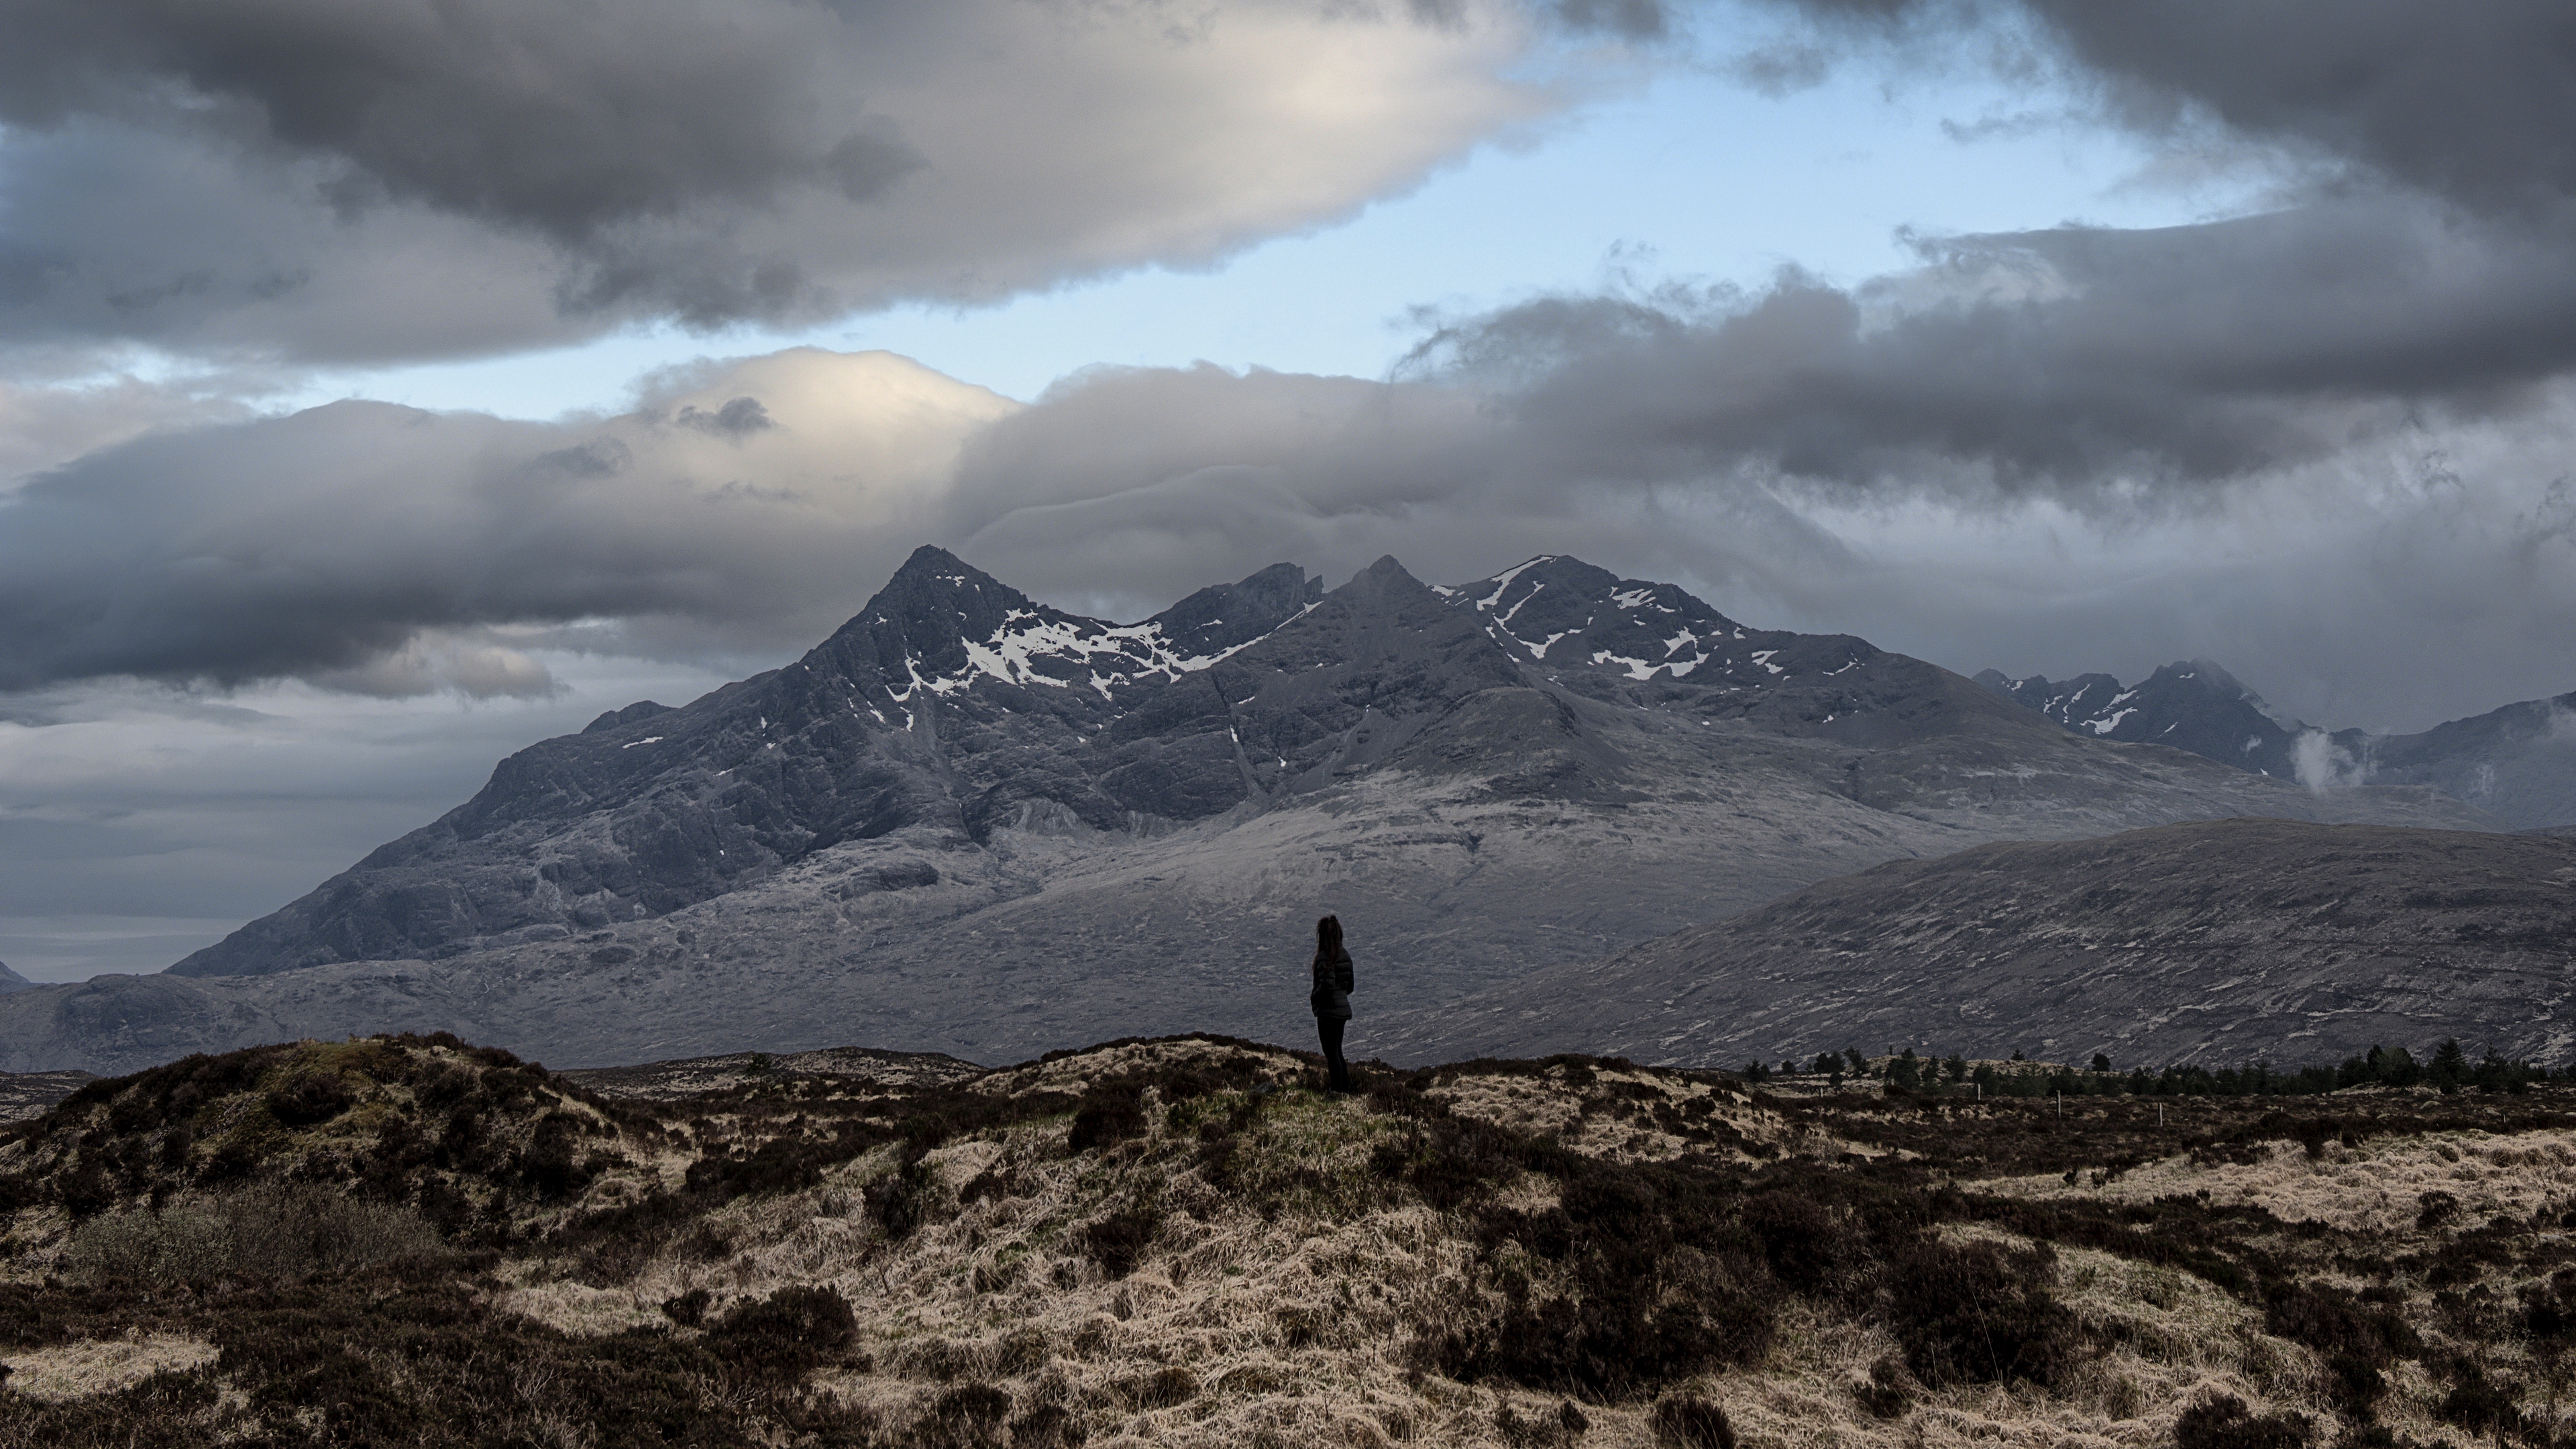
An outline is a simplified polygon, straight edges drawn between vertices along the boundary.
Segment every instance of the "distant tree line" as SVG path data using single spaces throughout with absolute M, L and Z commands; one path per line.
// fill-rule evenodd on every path
M 2446 1040 L 2421 1062 L 2405 1048 L 2376 1046 L 2339 1064 L 2284 1070 L 2259 1062 L 2239 1067 L 2170 1066 L 2117 1071 L 2107 1055 L 2096 1053 L 2088 1068 L 2027 1062 L 2017 1050 L 2010 1061 L 1970 1064 L 1962 1055 L 1920 1056 L 1911 1048 L 1876 1063 L 1856 1050 L 1822 1052 L 1802 1068 L 1795 1060 L 1749 1063 L 1742 1072 L 1751 1081 L 1824 1077 L 1837 1086 L 1847 1079 L 1883 1081 L 1887 1087 L 1921 1095 L 2034 1097 L 2091 1095 L 2200 1096 L 2232 1097 L 2317 1094 L 2360 1085 L 2430 1086 L 2448 1094 L 2467 1087 L 2485 1091 L 2520 1092 L 2536 1081 L 2576 1081 L 2576 1064 L 2553 1073 L 2547 1066 L 2501 1056 L 2491 1048 L 2482 1059 L 2472 1062 L 2456 1040 Z

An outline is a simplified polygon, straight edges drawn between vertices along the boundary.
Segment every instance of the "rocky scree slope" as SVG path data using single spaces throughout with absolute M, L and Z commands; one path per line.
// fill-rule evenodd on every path
M 1202 1028 L 1273 1037 L 1302 1034 L 1301 944 L 1320 910 L 1339 911 L 1367 952 L 1365 999 L 1372 1012 L 1424 1005 L 1730 913 L 1830 875 L 1997 838 L 2086 836 L 2145 823 L 2255 813 L 2478 826 L 2485 818 L 2428 790 L 2313 793 L 2176 752 L 2081 739 L 1947 671 L 1846 638 L 1753 631 L 1679 590 L 1548 557 L 1459 589 L 1424 586 L 1389 558 L 1330 592 L 1283 564 L 1126 627 L 1054 612 L 938 550 L 922 549 L 852 622 L 801 661 L 673 709 L 641 703 L 509 758 L 474 800 L 159 977 L 114 977 L 0 997 L 0 1067 L 119 1069 L 249 1042 L 383 1029 L 447 1030 L 574 1066 L 858 1041 L 989 1062 L 1118 1033 Z
M 2347 1092 L 2287 1114 L 2262 1101 L 2036 1103 L 1935 1104 L 1868 1094 L 1772 1095 L 1729 1078 L 1578 1057 L 1369 1072 L 1365 1097 L 1319 1095 L 1313 1059 L 1244 1041 L 1185 1039 L 1110 1044 L 939 1086 L 894 1088 L 815 1077 L 599 1110 L 544 1072 L 458 1043 L 383 1041 L 196 1062 L 94 1087 L 0 1146 L 9 1217 L 0 1286 L 0 1437 L 50 1445 L 204 1442 L 471 1444 L 515 1439 L 732 1445 L 1449 1444 L 1505 1449 L 1842 1442 L 1879 1449 L 1935 1442 L 2173 1444 L 2182 1449 L 2561 1437 L 2572 1427 L 2550 1368 L 2576 1336 L 2566 1182 L 2576 1104 L 2558 1087 L 2513 1095 Z M 520 1163 L 472 1130 L 522 1099 L 614 1129 L 587 1134 L 581 1181 L 530 1192 Z M 212 1181 L 199 1154 L 266 1113 L 278 1123 Z M 245 1213 L 286 1206 L 289 1222 L 359 1231 L 232 1235 Z M 433 1224 L 413 1184 L 448 1183 L 474 1210 Z
M 2096 738 L 2165 745 L 2280 779 L 2296 779 L 2326 789 L 2370 784 L 2431 787 L 2518 829 L 2576 825 L 2576 693 L 2511 705 L 2412 734 L 2376 734 L 2356 729 L 2327 731 L 2278 714 L 2247 687 L 2209 660 L 2169 664 L 2132 687 L 2099 672 L 2053 682 L 2042 675 L 2013 680 L 1992 669 L 1978 674 L 1976 682 L 2073 730 Z
M 2335 1061 L 2378 1044 L 2458 1039 L 2472 1051 L 2555 1062 L 2576 1051 L 2576 839 L 2242 819 L 2166 826 L 2084 841 L 1991 844 L 1936 859 L 1894 862 L 1596 961 L 1551 970 L 1379 1029 L 1372 1048 L 1396 1060 L 1583 1049 L 1672 1063 L 1800 1059 L 1821 1051 L 1907 1047 L 1996 1058 L 2016 1050 L 2076 1062 L 2103 1051 L 2122 1064 Z

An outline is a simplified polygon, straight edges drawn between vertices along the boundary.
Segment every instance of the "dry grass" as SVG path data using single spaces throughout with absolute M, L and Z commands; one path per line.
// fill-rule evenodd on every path
M 2132 1169 L 2097 1185 L 2083 1175 L 2074 1186 L 2051 1174 L 1998 1179 L 1992 1189 L 2040 1198 L 2087 1196 L 2115 1202 L 2151 1202 L 2166 1195 L 2207 1193 L 2213 1205 L 2257 1205 L 2286 1221 L 2316 1220 L 2344 1232 L 2395 1238 L 2413 1232 L 2425 1192 L 2450 1193 L 2461 1224 L 2483 1223 L 2500 1214 L 2521 1220 L 2576 1190 L 2576 1139 L 2562 1129 L 2499 1134 L 2469 1129 L 2370 1139 L 2351 1146 L 2328 1140 L 2313 1157 L 2299 1141 L 2279 1140 L 2260 1144 L 2258 1161 L 2199 1163 L 2180 1155 Z
M 211 1366 L 218 1352 L 214 1345 L 201 1339 L 167 1334 L 137 1334 L 131 1337 L 87 1340 L 42 1348 L 22 1349 L 0 1354 L 0 1362 L 8 1365 L 7 1390 L 42 1401 L 56 1402 L 124 1391 L 160 1373 L 185 1373 Z
M 1743 1449 L 1915 1449 L 1929 1444 L 2166 1446 L 2185 1408 L 2220 1395 L 2312 1426 L 2315 1444 L 2379 1427 L 2415 1443 L 2464 1442 L 2460 1387 L 2482 1373 L 2536 1434 L 2565 1435 L 2552 1349 L 2520 1329 L 2521 1295 L 2576 1258 L 2557 1216 L 2576 1205 L 2576 1133 L 2562 1127 L 2405 1129 L 2402 1102 L 2376 1097 L 2371 1131 L 2315 1150 L 2203 1120 L 2199 1146 L 2114 1172 L 1985 1174 L 2083 1126 L 2008 1107 L 1933 1117 L 1875 1098 L 1786 1100 L 1711 1077 L 1578 1061 L 1440 1069 L 1357 1099 L 1318 1094 L 1306 1058 L 1234 1042 L 1134 1042 L 988 1075 L 944 1096 L 760 1086 L 717 1100 L 664 1104 L 662 1134 L 601 1121 L 623 1154 L 571 1201 L 516 1205 L 509 1248 L 481 1269 L 476 1301 L 512 1329 L 626 1353 L 640 1343 L 721 1349 L 728 1317 L 798 1290 L 829 1289 L 852 1308 L 856 1332 L 799 1386 L 864 1434 L 812 1442 L 1242 1445 L 1648 1446 L 1658 1395 L 1694 1392 L 1724 1406 Z M 1681 1247 L 1754 1282 L 1775 1320 L 1757 1349 L 1637 1389 L 1570 1404 L 1571 1383 L 1444 1377 L 1422 1334 L 1585 1291 L 1573 1263 L 1535 1245 L 1593 1175 L 1714 1188 L 1722 1218 Z M 1913 1241 L 2002 1254 L 2063 1317 L 2068 1354 L 2045 1373 L 1993 1382 L 1922 1382 L 1886 1275 Z M 2280 1328 L 2266 1297 L 2291 1284 L 2372 1297 L 2420 1340 L 2385 1364 L 2385 1393 L 2357 1418 L 2327 1351 Z M 13 1387 L 75 1379 L 119 1391 L 165 1369 L 237 1396 L 254 1385 L 214 1379 L 208 1339 L 138 1322 L 138 1335 L 15 1349 Z M 1771 1281 L 1733 1206 L 1766 1191 L 1820 1203 L 1842 1265 L 1809 1287 Z M 696 1198 L 693 1165 L 770 1140 L 857 1144 L 821 1154 L 802 1186 Z M 1510 1151 L 1480 1162 L 1471 1192 L 1436 1195 L 1408 1175 L 1443 1121 L 1500 1129 Z M 636 1239 L 639 1256 L 604 1274 L 585 1213 L 681 1202 L 687 1222 Z M 27 1206 L 11 1226 L 22 1274 L 63 1226 L 57 1207 Z M 1134 1124 L 1075 1147 L 1076 1106 L 1125 1092 Z M 736 1395 L 754 1440 L 795 1442 L 798 1409 Z M 581 1397 L 566 1386 L 513 1408 L 533 1426 Z M 993 1109 L 923 1136 L 912 1113 Z M 883 1204 L 896 1189 L 915 1211 L 891 1231 Z M 2455 1204 L 2428 1220 L 2425 1193 Z

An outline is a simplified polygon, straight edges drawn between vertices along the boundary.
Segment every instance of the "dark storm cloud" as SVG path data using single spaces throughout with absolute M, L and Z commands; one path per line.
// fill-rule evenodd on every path
M 2196 102 L 2244 134 L 2289 140 L 2368 166 L 2399 182 L 2486 208 L 2509 209 L 2576 196 L 2576 9 L 2554 0 L 2476 0 L 2435 6 L 2400 0 L 2281 0 L 2259 4 L 2190 0 L 2152 6 L 2107 5 L 2078 0 L 2024 0 L 2082 64 L 2119 86 L 2119 97 L 2142 124 L 2165 120 L 2176 102 Z
M 1744 58 L 1748 78 L 1780 87 L 1819 75 L 1838 50 L 1924 62 L 1932 47 L 1999 67 L 2009 83 L 2049 70 L 2097 96 L 2102 114 L 2148 133 L 2206 141 L 2210 128 L 2290 160 L 2297 191 L 2269 214 L 2147 232 L 2068 227 L 2007 235 L 1921 238 L 1922 271 L 1847 289 L 1793 275 L 1754 295 L 1545 299 L 1446 327 L 1413 359 L 1417 369 L 1485 384 L 1530 432 L 1591 440 L 1584 454 L 1598 472 L 1639 479 L 1755 464 L 1826 483 L 2119 493 L 2172 480 L 2230 480 L 2312 461 L 2427 418 L 2509 414 L 2576 363 L 2576 8 L 2511 0 L 2433 8 L 2386 1 L 2111 7 L 2066 0 L 1804 0 L 1817 28 Z
M 1557 0 L 1552 11 L 1561 22 L 1578 31 L 1596 30 L 1642 40 L 1660 39 L 1672 30 L 1672 7 L 1655 0 Z
M 1601 33 L 1638 41 L 1656 41 L 1668 37 L 1674 29 L 1674 6 L 1659 0 L 1546 0 L 1536 8 L 1540 17 L 1576 34 Z M 1407 8 L 1415 19 L 1435 25 L 1458 26 L 1467 22 L 1472 7 L 1464 0 L 1406 0 Z
M 1686 578 L 1768 622 L 1886 632 L 1944 662 L 2066 673 L 2098 662 L 2046 652 L 2078 619 L 2174 619 L 2182 601 L 2238 599 L 2251 616 L 2379 620 L 2377 639 L 2432 626 L 2506 643 L 2452 651 L 2459 704 L 2485 708 L 2472 684 L 2528 677 L 2486 656 L 2539 658 L 2530 617 L 2480 613 L 2500 588 L 2551 609 L 2567 543 L 2544 494 L 2563 463 L 2576 335 L 2576 217 L 2549 140 L 2516 173 L 2489 156 L 2447 171 L 2377 144 L 2385 96 L 2472 87 L 2460 57 L 2373 9 L 2354 28 L 2383 74 L 2298 113 L 2347 121 L 2242 122 L 2258 142 L 2354 137 L 2292 202 L 2264 215 L 2139 233 L 2080 228 L 1923 240 L 1920 269 L 1849 288 L 1790 273 L 1768 288 L 1545 299 L 1442 327 L 1389 383 L 1196 369 L 1097 372 L 1022 411 L 925 374 L 808 385 L 851 361 L 765 360 L 774 376 L 712 372 L 632 418 L 558 428 L 355 407 L 126 445 L 42 479 L 0 521 L 0 687 L 117 673 L 236 681 L 286 673 L 365 692 L 542 693 L 498 629 L 619 618 L 621 648 L 799 647 L 840 621 L 914 542 L 933 539 L 1050 598 L 1127 616 L 1284 557 L 1338 574 L 1392 550 L 1427 577 L 1462 580 L 1534 551 L 1576 551 L 1632 572 Z M 2219 563 L 2183 594 L 2100 580 L 2119 556 L 1981 594 L 1960 582 L 1991 561 L 1972 539 L 1911 565 L 1864 514 L 1927 507 L 1926 537 L 1984 518 L 2034 548 L 2062 523 L 2161 528 L 2175 559 L 2243 534 L 2275 576 L 2239 589 Z M 2176 55 L 2246 42 L 2224 26 L 2126 61 L 2075 17 L 2055 44 L 2145 126 L 2192 104 L 2217 113 L 2240 58 L 2205 56 L 2206 85 Z M 2311 632 L 2292 646 L 2176 638 L 2168 658 L 2209 652 L 2273 693 L 2281 659 L 2366 659 Z M 896 447 L 868 441 L 907 428 L 907 396 L 941 417 Z M 2471 117 L 2445 133 L 2461 148 L 2490 137 Z M 2333 546 L 2279 546 L 2334 520 Z M 2064 600 L 2080 583 L 2100 607 L 2079 616 Z M 2005 625 L 2019 653 L 1980 657 Z
M 2196 109 L 2241 133 L 2366 167 L 2395 182 L 2486 207 L 2513 207 L 2534 198 L 2576 196 L 2576 11 L 2557 0 L 2468 0 L 2436 6 L 2401 0 L 2178 0 L 2152 5 L 2101 4 L 2091 0 L 1777 0 L 1777 4 L 1823 22 L 1823 34 L 1784 47 L 1807 58 L 1809 79 L 1836 48 L 1891 34 L 1910 47 L 1987 43 L 2001 35 L 2007 64 L 2038 65 L 2054 57 L 2091 81 L 2123 120 L 2149 129 L 2189 124 Z
M 2312 460 L 2434 407 L 2470 414 L 2520 407 L 2534 385 L 2576 362 L 2576 211 L 2543 226 L 2504 226 L 2422 199 L 2370 192 L 2249 219 L 2145 232 L 2076 228 L 1925 243 L 1926 272 L 1849 290 L 1793 275 L 1755 296 L 1545 299 L 1444 328 L 1416 356 L 1417 365 L 1499 386 L 1500 403 L 1533 432 L 1588 439 L 1594 467 L 1637 478 L 1756 461 L 1795 475 L 1838 482 L 2111 489 L 2172 479 L 2229 479 Z
M 118 337 L 200 352 L 371 362 L 549 344 L 648 318 L 703 326 L 816 318 L 916 297 L 973 303 L 1152 262 L 1194 263 L 1349 212 L 1507 127 L 1562 108 L 1585 91 L 1578 77 L 1545 74 L 1552 34 L 1653 38 L 1664 12 L 1647 0 L 1459 0 L 1431 7 L 1296 0 L 1091 5 L 1084 0 L 952 0 L 935 6 L 852 0 L 383 0 L 0 0 L 0 342 Z
M 0 13 L 11 42 L 0 64 L 0 121 L 37 128 L 98 114 L 166 121 L 182 106 L 198 114 L 194 124 L 286 150 L 339 158 L 349 169 L 331 185 L 351 208 L 382 198 L 409 200 L 578 243 L 616 222 L 705 202 L 761 203 L 789 184 L 825 184 L 863 201 L 918 163 L 885 120 L 860 116 L 836 125 L 817 116 L 816 54 L 836 41 L 828 11 L 810 7 L 644 4 L 609 7 L 577 0 L 406 0 L 360 5 L 308 0 L 12 0 Z

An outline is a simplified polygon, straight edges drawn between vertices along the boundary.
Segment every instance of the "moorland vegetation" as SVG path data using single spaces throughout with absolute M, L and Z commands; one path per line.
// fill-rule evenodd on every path
M 1578 1056 L 1364 1072 L 1359 1095 L 1326 1096 L 1313 1056 L 1205 1036 L 1114 1043 L 939 1084 L 762 1070 L 723 1090 L 660 1099 L 602 1098 L 562 1075 L 445 1036 L 260 1047 L 91 1084 L 0 1140 L 6 1271 L 0 1271 L 0 1445 L 253 1444 L 1107 1445 L 1111 1443 L 1581 1445 L 2179 1444 L 2184 1449 L 2559 1443 L 2576 1429 L 2576 1088 L 2538 1075 L 2498 1086 L 2368 1083 L 2312 1095 L 1943 1096 L 1882 1078 L 1837 1093 Z
M 2576 1061 L 2557 1068 L 2502 1056 L 2491 1048 L 2473 1063 L 2456 1039 L 2448 1039 L 2419 1062 L 2407 1048 L 2375 1045 L 2335 1066 L 2317 1065 L 2284 1069 L 2259 1061 L 2235 1067 L 2189 1063 L 2118 1071 L 2107 1054 L 2097 1053 L 2087 1065 L 2030 1062 L 2017 1052 L 2007 1061 L 1972 1061 L 1961 1055 L 1917 1054 L 1912 1047 L 1873 1059 L 1855 1049 L 1818 1053 L 1811 1062 L 1748 1062 L 1740 1073 L 1748 1082 L 1787 1084 L 1818 1079 L 1838 1090 L 1847 1080 L 1882 1082 L 1898 1090 L 1929 1095 L 2037 1097 L 2095 1095 L 2228 1097 L 2317 1095 L 2359 1086 L 2430 1087 L 2438 1091 L 2521 1091 L 2538 1082 L 2576 1083 Z

